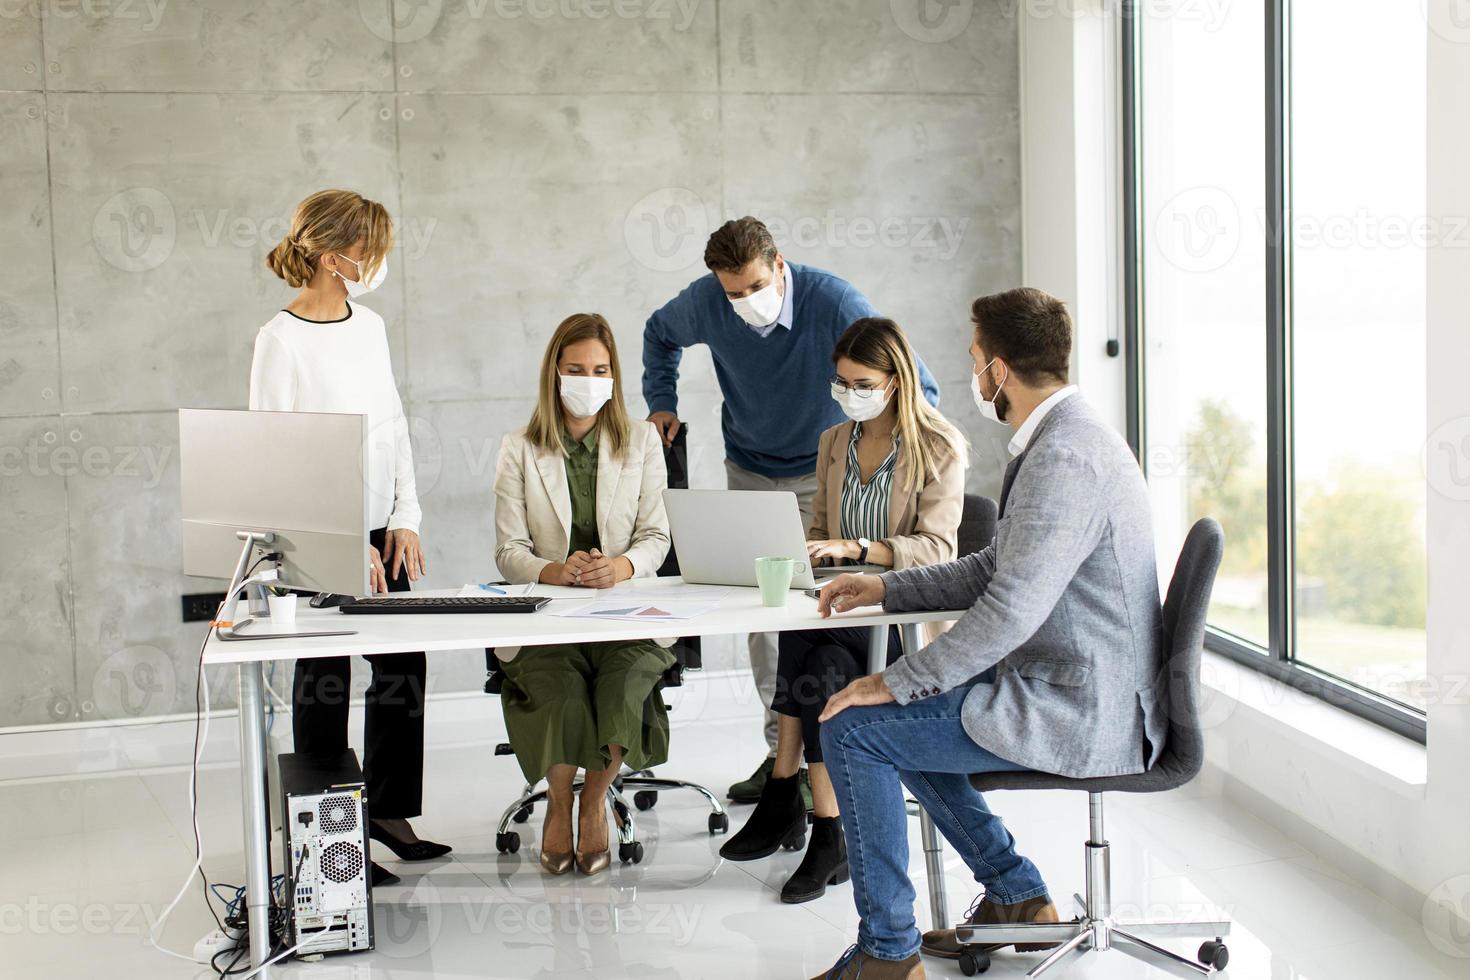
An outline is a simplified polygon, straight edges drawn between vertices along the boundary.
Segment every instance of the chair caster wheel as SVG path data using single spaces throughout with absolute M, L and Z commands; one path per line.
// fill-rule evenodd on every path
M 805 849 L 807 840 L 805 832 L 783 843 L 782 848 L 789 851 L 800 851 Z
M 534 811 L 534 805 L 529 805 L 518 810 L 512 815 L 512 821 L 518 824 L 525 824 Z
M 958 960 L 961 971 L 965 976 L 973 976 L 979 973 L 984 973 L 989 970 L 991 963 L 990 955 L 983 951 L 966 949 L 961 952 Z
M 1198 960 L 1204 965 L 1218 971 L 1223 971 L 1229 963 L 1229 952 L 1227 947 L 1221 940 L 1217 939 L 1212 941 L 1207 941 L 1202 944 L 1198 952 Z
M 644 855 L 644 848 L 642 842 L 634 841 L 629 843 L 619 845 L 618 853 L 620 861 L 625 864 L 630 863 L 636 864 L 641 863 Z
M 708 820 L 709 834 L 716 835 L 728 832 L 729 826 L 729 821 L 727 813 L 710 813 Z
M 634 804 L 638 811 L 646 811 L 652 809 L 658 801 L 658 791 L 644 790 L 634 793 Z
M 502 854 L 511 853 L 518 853 L 520 846 L 520 837 L 518 833 L 513 831 L 502 833 L 497 833 L 496 838 L 496 847 L 498 852 Z

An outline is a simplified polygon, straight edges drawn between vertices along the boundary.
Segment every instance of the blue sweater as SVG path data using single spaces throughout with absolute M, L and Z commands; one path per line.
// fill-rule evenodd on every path
M 839 336 L 857 319 L 879 315 L 866 298 L 845 280 L 817 268 L 790 263 L 793 295 L 792 328 L 778 326 L 763 339 L 736 314 L 713 273 L 696 280 L 650 317 L 645 326 L 643 352 L 643 393 L 650 412 L 677 412 L 677 378 L 683 349 L 702 343 L 709 346 L 723 398 L 722 429 L 728 461 L 746 470 L 772 478 L 807 475 L 814 472 L 819 435 L 846 418 L 830 394 L 829 382 L 834 370 L 832 354 Z M 920 358 L 918 368 L 926 399 L 938 406 L 939 387 Z

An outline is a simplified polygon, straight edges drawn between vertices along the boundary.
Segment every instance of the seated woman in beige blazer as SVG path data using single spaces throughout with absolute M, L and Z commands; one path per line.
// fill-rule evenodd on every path
M 903 331 L 891 320 L 873 317 L 856 320 L 837 341 L 832 395 L 851 419 L 825 431 L 819 439 L 813 521 L 808 534 L 808 551 L 813 561 L 877 565 L 897 569 L 953 560 L 962 510 L 967 448 L 962 434 L 924 399 L 914 353 Z M 830 696 L 867 672 L 868 628 L 782 632 L 773 710 L 780 716 L 775 767 L 747 824 L 721 848 L 722 856 L 735 861 L 766 857 L 782 846 L 799 847 L 808 827 L 798 783 L 803 748 L 809 769 L 813 802 L 811 840 L 801 864 L 783 886 L 781 900 L 792 904 L 822 896 L 826 886 L 847 880 L 846 847 L 832 785 L 822 761 L 818 717 Z M 901 651 L 896 627 L 889 633 L 889 662 Z
M 548 344 L 541 369 L 538 402 L 527 429 L 504 437 L 496 477 L 497 566 L 506 580 L 603 589 L 633 577 L 655 575 L 671 546 L 662 498 L 667 479 L 661 441 L 651 422 L 631 422 L 625 409 L 616 344 L 608 322 L 598 314 L 577 314 L 562 321 Z M 609 865 L 606 793 L 624 761 L 641 770 L 666 761 L 669 737 L 667 716 L 660 699 L 648 697 L 674 657 L 653 640 L 535 647 L 524 651 L 496 651 L 504 662 L 503 710 L 510 741 L 529 783 L 545 778 L 550 786 L 539 861 L 550 874 L 566 874 L 574 864 L 585 874 L 597 874 Z M 579 768 L 586 771 L 574 850 L 572 835 L 573 785 Z

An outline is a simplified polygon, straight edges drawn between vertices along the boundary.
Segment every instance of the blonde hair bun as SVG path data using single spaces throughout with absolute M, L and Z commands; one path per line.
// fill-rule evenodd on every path
M 360 243 L 363 248 L 362 259 L 364 277 L 371 277 L 386 258 L 393 245 L 392 222 L 384 206 L 353 191 L 331 189 L 317 192 L 299 203 L 294 211 L 289 233 L 266 257 L 266 266 L 293 288 L 300 288 L 312 279 L 317 270 L 317 260 L 327 252 L 345 252 Z

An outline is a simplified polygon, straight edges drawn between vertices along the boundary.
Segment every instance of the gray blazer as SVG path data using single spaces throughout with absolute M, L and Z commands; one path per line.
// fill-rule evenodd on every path
M 1095 415 L 1079 393 L 1054 406 L 1037 427 L 1026 450 L 1009 464 L 995 542 L 983 551 L 948 563 L 885 573 L 885 610 L 969 609 L 944 636 L 895 662 L 885 673 L 886 684 L 900 703 L 912 703 L 973 682 L 986 669 L 996 667 L 994 683 L 974 683 L 963 703 L 961 721 L 970 738 L 993 754 L 1032 769 L 1075 778 L 1139 773 L 1154 763 L 1164 743 L 1168 717 L 1160 676 L 1164 659 L 1162 621 L 1150 509 L 1144 478 L 1123 439 Z

